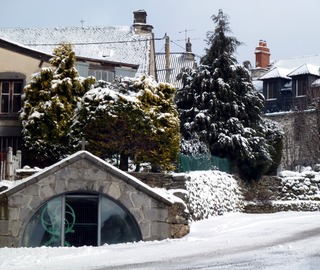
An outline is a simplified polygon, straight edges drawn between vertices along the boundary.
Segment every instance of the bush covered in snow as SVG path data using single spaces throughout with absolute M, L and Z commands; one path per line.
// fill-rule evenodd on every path
M 230 175 L 226 173 L 218 171 L 196 171 L 186 174 L 187 181 L 186 182 L 186 186 L 189 196 L 189 205 L 190 215 L 192 220 L 199 220 L 223 214 L 227 212 L 235 212 L 243 210 L 243 197 L 241 189 L 236 179 L 235 179 Z

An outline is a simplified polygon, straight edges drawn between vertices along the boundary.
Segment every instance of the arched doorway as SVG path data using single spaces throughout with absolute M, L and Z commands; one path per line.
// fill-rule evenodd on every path
M 139 241 L 142 238 L 139 226 L 129 211 L 117 202 L 110 198 L 101 194 L 82 192 L 76 192 L 60 195 L 49 200 L 36 210 L 30 219 L 25 228 L 21 241 L 21 246 L 27 247 L 50 246 L 99 246 L 105 244 L 112 244 Z

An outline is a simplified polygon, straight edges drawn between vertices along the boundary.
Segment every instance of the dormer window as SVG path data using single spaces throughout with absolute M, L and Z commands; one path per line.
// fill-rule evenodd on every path
M 299 96 L 304 96 L 306 95 L 307 87 L 307 81 L 304 79 L 297 79 L 296 82 L 295 86 L 296 94 L 297 98 Z
M 267 95 L 266 99 L 269 100 L 278 98 L 277 97 L 277 84 L 274 82 L 268 82 L 267 85 Z

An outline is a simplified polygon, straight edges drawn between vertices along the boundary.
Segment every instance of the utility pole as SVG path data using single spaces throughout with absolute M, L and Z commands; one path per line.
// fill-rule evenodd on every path
M 165 66 L 166 76 L 165 76 L 167 84 L 168 83 L 170 83 L 170 41 L 169 36 L 166 35 L 165 38 Z

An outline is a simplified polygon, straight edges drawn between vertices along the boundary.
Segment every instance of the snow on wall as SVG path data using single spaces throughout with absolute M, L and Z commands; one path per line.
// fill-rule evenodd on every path
M 281 191 L 282 195 L 280 200 L 286 201 L 305 200 L 309 200 L 320 201 L 320 173 L 314 171 L 306 170 L 302 172 L 283 171 L 278 174 L 281 179 Z
M 237 180 L 229 174 L 218 171 L 197 171 L 193 172 L 189 172 L 186 176 L 187 180 L 186 185 L 189 196 L 189 204 L 190 216 L 192 220 L 199 220 L 219 215 L 222 215 L 227 212 L 238 212 L 242 210 L 244 205 L 242 192 Z

